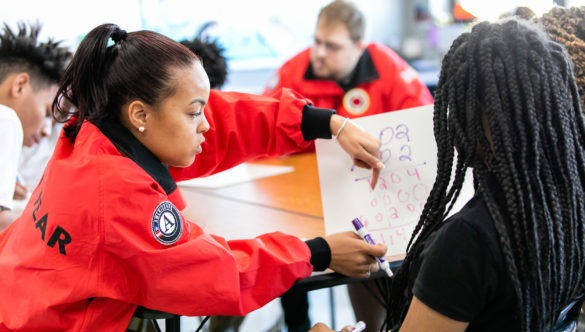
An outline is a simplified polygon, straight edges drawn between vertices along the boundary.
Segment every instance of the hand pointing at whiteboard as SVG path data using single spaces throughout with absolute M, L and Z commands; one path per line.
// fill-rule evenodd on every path
M 373 190 L 377 183 L 381 170 L 386 166 L 378 159 L 381 144 L 380 140 L 368 134 L 360 127 L 347 118 L 342 117 L 334 114 L 331 119 L 331 132 L 335 135 L 338 142 L 342 149 L 352 157 L 355 166 L 373 170 L 370 185 Z

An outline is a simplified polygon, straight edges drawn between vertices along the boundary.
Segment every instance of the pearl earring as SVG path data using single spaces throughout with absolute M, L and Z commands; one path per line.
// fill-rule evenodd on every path
M 145 131 L 145 127 L 144 126 L 140 126 L 138 129 L 140 133 L 141 131 L 141 133 Z

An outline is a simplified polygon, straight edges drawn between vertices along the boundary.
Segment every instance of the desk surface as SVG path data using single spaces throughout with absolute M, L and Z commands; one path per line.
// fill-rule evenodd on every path
M 229 239 L 248 238 L 277 230 L 306 239 L 325 235 L 316 157 L 314 153 L 304 153 L 286 157 L 261 160 L 255 163 L 284 166 L 292 166 L 296 169 L 292 172 L 216 189 L 200 189 L 189 187 L 179 187 L 187 202 L 187 207 L 183 212 L 187 218 L 201 225 L 206 231 Z

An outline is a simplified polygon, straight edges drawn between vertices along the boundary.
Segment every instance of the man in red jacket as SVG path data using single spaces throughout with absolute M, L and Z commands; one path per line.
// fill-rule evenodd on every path
M 268 95 L 283 87 L 292 88 L 311 100 L 318 107 L 337 109 L 337 114 L 352 118 L 420 106 L 433 103 L 432 95 L 414 70 L 402 58 L 389 48 L 379 43 L 368 44 L 364 41 L 365 25 L 363 14 L 353 4 L 343 1 L 337 0 L 322 9 L 318 17 L 313 46 L 304 50 L 286 62 L 266 85 L 264 93 Z
M 288 60 L 275 74 L 265 87 L 263 94 L 272 95 L 282 88 L 291 88 L 312 101 L 316 107 L 336 109 L 338 115 L 353 118 L 432 104 L 433 98 L 429 90 L 412 67 L 391 49 L 379 43 L 369 43 L 364 42 L 365 20 L 363 13 L 352 3 L 341 0 L 336 0 L 321 9 L 316 26 L 313 45 Z M 306 294 L 298 294 L 281 297 L 289 331 L 306 331 L 310 326 L 308 315 L 308 302 Z M 370 304 L 376 302 L 369 299 L 363 299 L 369 305 L 354 305 L 357 318 L 366 322 L 368 326 L 379 326 L 384 314 L 383 307 L 373 311 Z M 360 284 L 348 285 L 352 302 L 356 303 L 361 296 L 366 296 L 364 287 Z

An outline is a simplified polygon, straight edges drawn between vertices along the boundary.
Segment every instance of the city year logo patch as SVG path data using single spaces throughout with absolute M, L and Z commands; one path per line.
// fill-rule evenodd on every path
M 162 244 L 169 245 L 173 244 L 180 238 L 182 231 L 182 219 L 176 207 L 171 203 L 167 201 L 159 203 L 152 216 L 152 233 L 155 239 Z
M 345 93 L 343 100 L 343 107 L 350 113 L 354 115 L 360 115 L 367 111 L 370 105 L 370 97 L 368 93 L 364 89 L 358 88 L 354 88 Z

